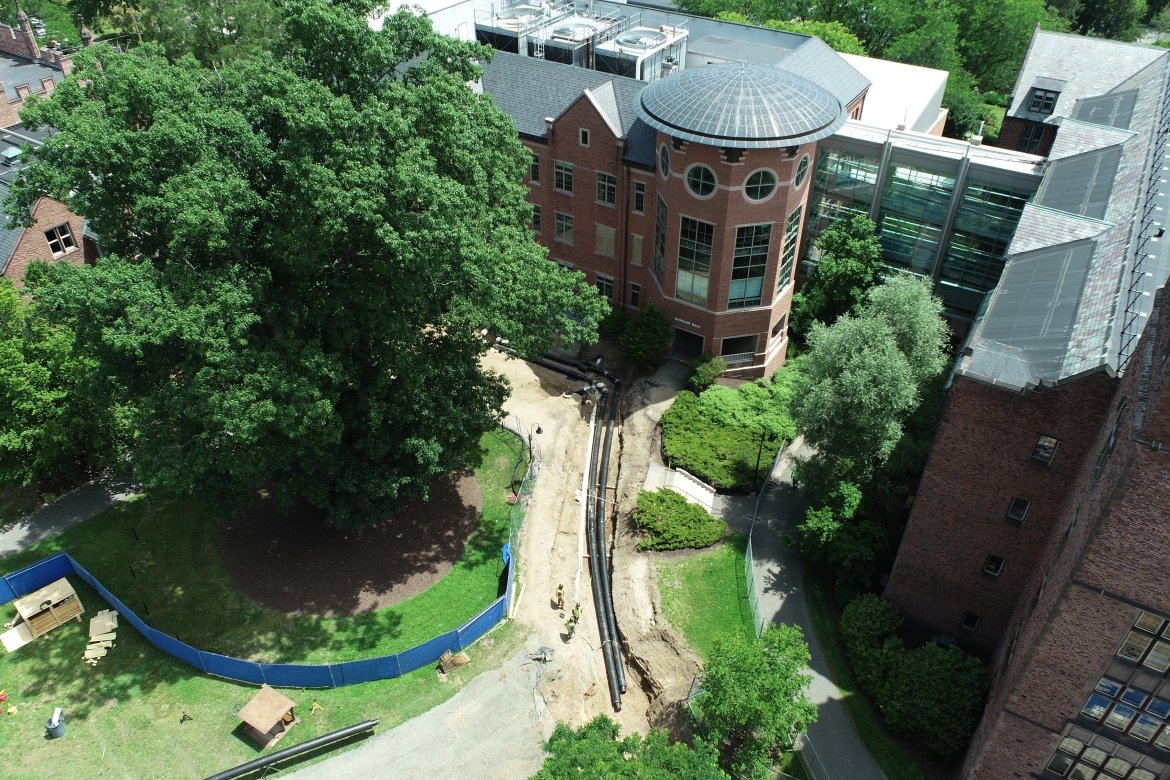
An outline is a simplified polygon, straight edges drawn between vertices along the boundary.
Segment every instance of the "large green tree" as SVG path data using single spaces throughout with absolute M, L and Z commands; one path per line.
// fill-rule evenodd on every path
M 403 497 L 424 493 L 431 478 L 470 461 L 480 435 L 496 423 L 507 388 L 504 379 L 480 368 L 484 328 L 508 338 L 523 355 L 537 354 L 556 341 L 591 341 L 607 306 L 577 275 L 556 267 L 532 237 L 522 177 L 528 158 L 508 118 L 470 87 L 485 49 L 434 34 L 428 19 L 404 11 L 387 18 L 382 32 L 370 31 L 362 1 L 287 0 L 275 53 L 244 56 L 211 71 L 188 57 L 173 64 L 149 44 L 126 54 L 96 46 L 78 55 L 76 73 L 25 113 L 25 122 L 59 130 L 32 157 L 9 198 L 9 213 L 25 219 L 35 198 L 49 194 L 90 219 L 109 254 L 92 267 L 48 266 L 33 281 L 39 311 L 74 328 L 79 342 L 100 360 L 110 396 L 133 409 L 134 464 L 145 483 L 216 498 L 227 508 L 240 509 L 266 488 L 284 504 L 299 496 L 326 510 L 335 525 L 377 521 Z
M 859 316 L 879 318 L 889 326 L 899 350 L 907 359 L 915 382 L 920 390 L 944 371 L 948 361 L 947 348 L 950 330 L 942 316 L 943 306 L 941 299 L 934 295 L 929 278 L 917 277 L 907 273 L 896 273 L 868 291 L 868 300 L 859 311 Z
M 577 780 L 581 778 L 603 778 L 617 780 L 671 780 L 682 777 L 691 780 L 727 780 L 728 776 L 718 765 L 718 754 L 714 747 L 697 738 L 693 748 L 683 743 L 671 743 L 662 731 L 652 731 L 646 738 L 634 733 L 621 739 L 619 724 L 604 715 L 600 715 L 576 730 L 564 723 L 558 723 L 545 746 L 548 755 L 540 771 L 533 776 L 533 780 Z
M 8 280 L 0 279 L 0 483 L 30 484 L 40 482 L 71 485 L 116 453 L 120 430 L 118 410 L 95 392 L 97 361 L 75 351 L 72 330 L 51 325 L 33 314 L 31 305 Z
M 882 251 L 874 223 L 866 216 L 860 215 L 847 220 L 839 220 L 825 229 L 817 239 L 816 246 L 818 261 L 813 274 L 793 299 L 793 327 L 799 332 L 806 335 L 815 323 L 830 325 L 840 316 L 852 310 L 863 302 L 869 289 L 880 283 L 883 264 Z
M 737 635 L 721 640 L 705 666 L 701 692 L 696 702 L 702 714 L 703 723 L 712 739 L 723 747 L 725 760 L 736 777 L 767 778 L 779 751 L 791 749 L 793 738 L 817 718 L 817 709 L 808 696 L 807 689 L 812 678 L 807 672 L 809 650 L 799 627 L 788 625 L 769 626 L 755 641 Z

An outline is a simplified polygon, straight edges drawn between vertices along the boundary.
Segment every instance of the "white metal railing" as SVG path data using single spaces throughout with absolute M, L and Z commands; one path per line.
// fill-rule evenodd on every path
M 743 352 L 723 355 L 721 356 L 728 365 L 740 363 L 750 363 L 754 361 L 755 357 L 755 352 Z

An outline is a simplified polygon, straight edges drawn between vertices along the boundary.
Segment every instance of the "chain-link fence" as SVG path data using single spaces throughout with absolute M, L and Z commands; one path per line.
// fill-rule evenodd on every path
M 516 415 L 509 415 L 501 424 L 501 428 L 518 439 L 522 446 L 512 474 L 508 538 L 505 554 L 510 562 L 506 593 L 507 615 L 512 617 L 515 607 L 515 586 L 518 573 L 517 558 L 520 548 L 520 539 L 525 513 L 532 500 L 532 492 L 541 462 L 539 439 L 541 428 L 539 424 L 525 425 Z

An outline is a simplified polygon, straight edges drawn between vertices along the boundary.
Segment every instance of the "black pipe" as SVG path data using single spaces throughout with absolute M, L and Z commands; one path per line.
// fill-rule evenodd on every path
M 606 612 L 609 623 L 609 631 L 613 644 L 614 663 L 620 692 L 624 694 L 627 690 L 622 653 L 616 622 L 616 616 L 612 593 L 612 572 L 607 560 L 605 520 L 606 493 L 608 482 L 608 471 L 616 413 L 619 407 L 621 394 L 621 381 L 614 379 L 614 393 L 610 401 L 605 442 L 602 449 L 597 500 L 598 534 L 600 545 L 599 553 L 601 568 L 606 574 L 603 584 L 603 597 L 607 606 Z
M 591 583 L 604 663 L 610 690 L 612 705 L 616 713 L 621 711 L 621 694 L 613 651 L 613 645 L 616 638 L 610 632 L 610 623 L 605 595 L 606 571 L 603 564 L 604 554 L 604 542 L 598 531 L 596 492 L 593 498 L 586 497 L 586 515 Z M 602 424 L 597 424 L 594 429 L 592 450 L 589 465 L 589 485 L 596 491 L 600 461 L 598 455 L 601 444 L 601 434 Z M 599 399 L 599 409 L 605 410 L 609 395 L 607 389 L 602 389 Z
M 367 721 L 326 734 L 309 740 L 305 742 L 276 752 L 268 756 L 261 757 L 208 777 L 206 780 L 230 780 L 241 776 L 257 769 L 264 768 L 285 759 L 334 743 L 363 732 L 371 730 L 378 725 L 379 721 L 375 719 Z

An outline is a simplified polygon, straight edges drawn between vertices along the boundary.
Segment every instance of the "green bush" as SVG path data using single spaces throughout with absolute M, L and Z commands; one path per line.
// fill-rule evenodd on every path
M 662 415 L 663 449 L 668 465 L 686 470 L 719 490 L 749 492 L 754 486 L 753 473 L 757 455 L 758 437 L 740 428 L 719 425 L 703 414 L 698 396 L 688 391 L 679 392 L 672 406 Z M 766 443 L 761 458 L 761 470 L 765 470 L 778 448 Z
M 895 633 L 903 620 L 894 606 L 871 594 L 866 594 L 852 601 L 842 613 L 840 626 L 843 640 L 858 683 L 878 703 L 887 727 L 945 758 L 957 755 L 965 749 L 978 722 L 982 704 L 985 671 L 981 661 L 957 648 L 944 648 L 932 643 L 908 651 Z
M 639 371 L 649 371 L 660 365 L 671 342 L 673 334 L 669 320 L 651 303 L 629 322 L 625 326 L 624 332 L 618 337 L 618 345 L 623 357 Z
M 666 550 L 707 547 L 723 539 L 727 532 L 727 527 L 724 522 L 713 517 L 700 506 L 689 502 L 681 495 L 668 488 L 662 488 L 656 491 L 641 491 L 632 518 L 646 536 L 637 543 L 638 550 Z
M 726 361 L 720 356 L 705 355 L 693 363 L 693 372 L 689 380 L 690 387 L 696 392 L 700 393 L 713 385 L 720 375 L 724 373 L 727 369 Z

